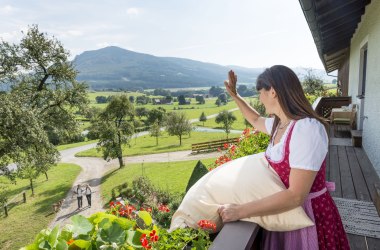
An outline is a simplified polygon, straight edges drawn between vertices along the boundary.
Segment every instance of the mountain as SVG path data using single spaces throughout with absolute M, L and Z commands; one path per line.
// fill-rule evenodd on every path
M 219 86 L 223 85 L 223 81 L 227 78 L 227 73 L 230 69 L 234 69 L 238 76 L 240 83 L 254 84 L 258 75 L 263 71 L 263 68 L 247 68 L 236 66 L 226 66 L 187 59 L 171 57 L 159 57 L 147 54 L 135 52 L 114 46 L 110 46 L 102 49 L 90 51 L 86 51 L 75 57 L 73 62 L 79 73 L 76 80 L 85 81 L 89 84 L 91 89 L 97 90 L 106 89 L 126 89 L 169 88 L 202 87 Z
M 222 85 L 227 76 L 227 72 L 232 68 L 230 67 L 187 59 L 170 57 L 157 57 L 152 55 L 134 52 L 113 46 L 97 50 L 84 52 L 76 57 L 73 62 L 76 68 L 79 72 L 77 80 L 89 82 L 88 83 L 92 89 L 99 89 L 112 88 L 117 89 L 134 88 L 138 87 L 145 88 L 207 87 L 217 85 Z M 239 82 L 249 83 L 253 84 L 262 69 L 251 69 L 239 67 L 235 69 L 239 77 Z

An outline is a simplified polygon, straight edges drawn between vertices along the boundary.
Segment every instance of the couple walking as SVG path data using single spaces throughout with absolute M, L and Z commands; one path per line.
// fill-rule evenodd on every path
M 77 196 L 78 205 L 78 209 L 82 208 L 83 199 L 83 195 L 85 194 L 87 199 L 88 205 L 90 208 L 91 206 L 91 197 L 92 191 L 89 185 L 90 184 L 86 184 L 84 190 L 80 184 L 78 184 L 76 190 L 75 188 L 74 192 Z

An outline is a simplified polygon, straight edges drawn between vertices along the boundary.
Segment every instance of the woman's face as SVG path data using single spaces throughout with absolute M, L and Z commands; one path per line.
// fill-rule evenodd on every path
M 259 90 L 259 100 L 264 106 L 267 114 L 274 114 L 275 100 L 276 94 L 275 96 L 275 92 L 272 87 L 271 89 L 267 90 L 263 89 Z

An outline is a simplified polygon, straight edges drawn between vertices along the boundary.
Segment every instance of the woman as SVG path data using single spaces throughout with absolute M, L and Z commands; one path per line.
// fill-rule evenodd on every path
M 309 216 L 315 222 L 315 226 L 288 232 L 273 232 L 265 231 L 263 237 L 264 249 L 349 249 L 348 241 L 337 209 L 327 189 L 333 190 L 332 183 L 326 183 L 325 179 L 326 157 L 328 149 L 328 137 L 324 122 L 313 110 L 304 94 L 299 80 L 292 70 L 284 66 L 277 65 L 267 69 L 258 77 L 256 87 L 267 114 L 271 114 L 275 118 L 264 118 L 238 95 L 236 91 L 237 76 L 231 70 L 228 76 L 229 80 L 225 82 L 227 91 L 237 104 L 244 116 L 257 130 L 271 135 L 271 140 L 265 155 L 271 167 L 277 172 L 287 189 L 260 200 L 238 205 L 234 204 L 226 204 L 219 207 L 218 211 L 224 222 L 235 221 L 243 218 L 280 213 L 302 205 Z
M 88 206 L 91 207 L 91 197 L 92 191 L 89 185 L 90 184 L 86 184 L 85 193 L 87 200 Z

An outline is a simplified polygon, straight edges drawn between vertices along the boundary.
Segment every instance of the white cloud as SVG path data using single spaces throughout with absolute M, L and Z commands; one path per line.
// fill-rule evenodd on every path
M 0 7 L 0 14 L 10 14 L 15 10 L 12 6 L 8 5 L 7 5 L 3 7 Z
M 137 8 L 128 8 L 126 12 L 127 12 L 127 15 L 131 17 L 135 17 L 139 15 L 140 14 L 140 10 Z

